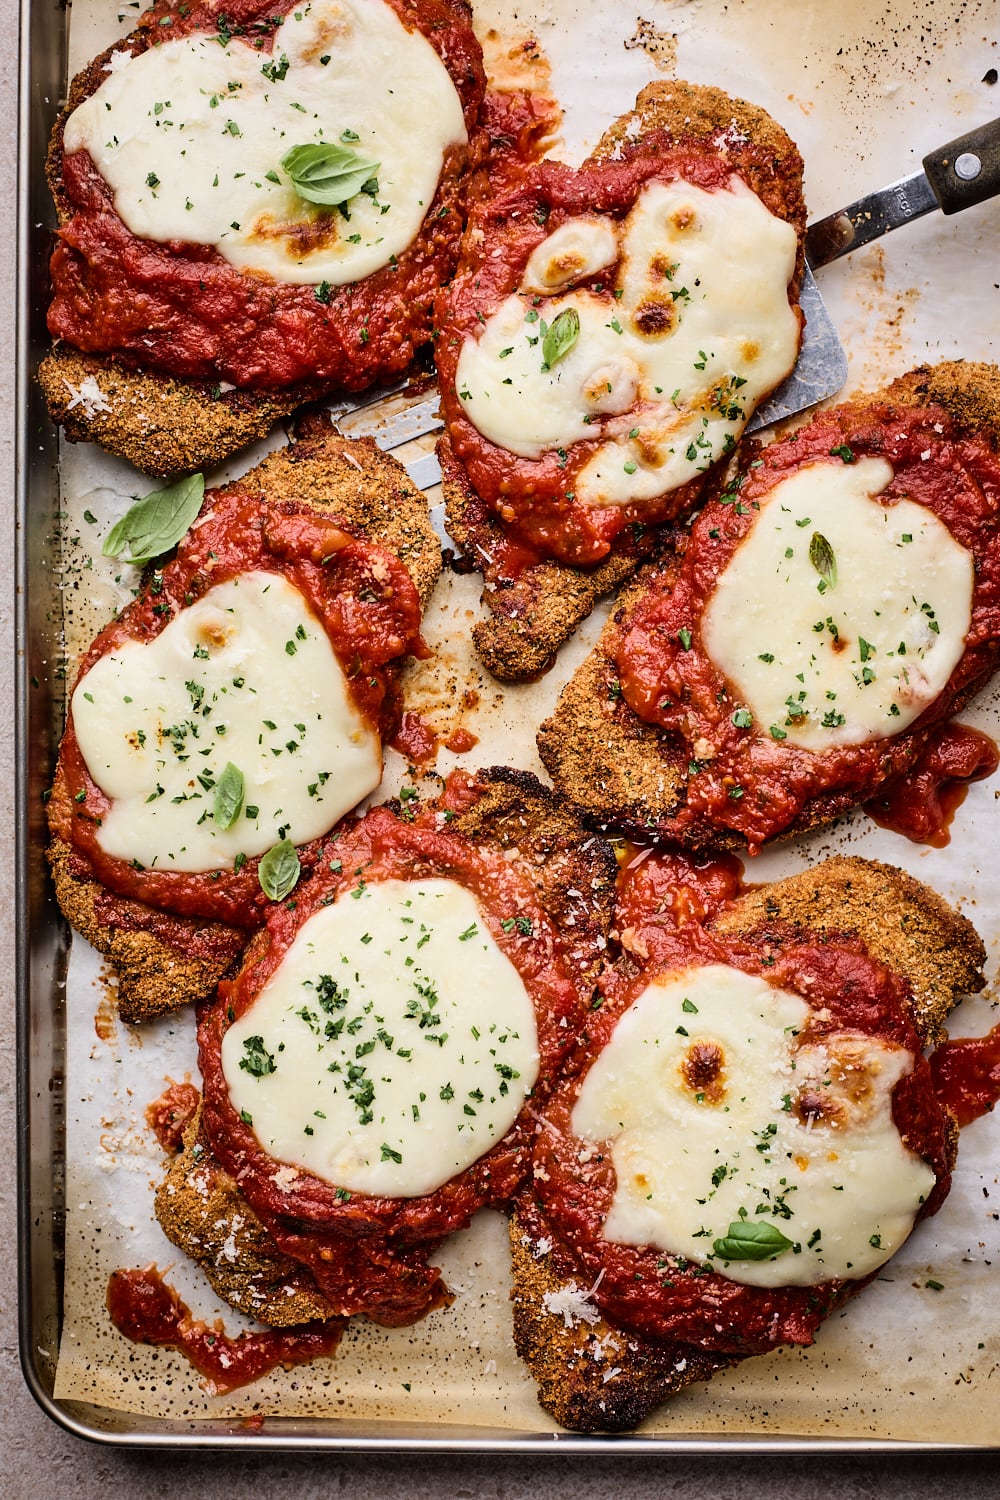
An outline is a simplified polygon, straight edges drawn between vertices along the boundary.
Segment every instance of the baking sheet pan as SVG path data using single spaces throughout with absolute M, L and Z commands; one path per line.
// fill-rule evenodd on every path
M 166 1076 L 181 1078 L 194 1066 L 190 1023 L 178 1018 L 134 1037 L 112 1019 L 105 969 L 81 942 L 69 948 L 44 879 L 42 804 L 61 708 L 65 659 L 109 613 L 120 587 L 95 556 L 105 529 L 147 480 L 89 448 L 65 448 L 59 486 L 57 445 L 29 376 L 44 343 L 44 257 L 50 214 L 40 174 L 44 142 L 66 76 L 63 11 L 41 2 L 23 11 L 21 246 L 22 283 L 19 564 L 22 677 L 19 687 L 19 899 L 22 1358 L 31 1388 L 50 1414 L 78 1432 L 116 1442 L 285 1446 L 661 1452 L 1000 1444 L 994 1380 L 1000 1378 L 1000 1303 L 992 1264 L 1000 1255 L 997 1121 L 983 1121 L 966 1133 L 954 1193 L 940 1216 L 921 1227 L 871 1290 L 825 1327 L 815 1350 L 782 1352 L 684 1394 L 635 1437 L 606 1440 L 559 1434 L 540 1411 L 510 1343 L 501 1224 L 485 1213 L 444 1252 L 457 1304 L 413 1329 L 388 1332 L 357 1322 L 334 1359 L 220 1400 L 207 1397 L 179 1357 L 126 1344 L 103 1319 L 99 1291 L 108 1268 L 157 1258 L 201 1316 L 217 1311 L 205 1285 L 150 1224 L 151 1187 L 159 1158 L 142 1116 Z M 644 14 L 596 0 L 485 0 L 477 12 L 495 70 L 524 67 L 523 41 L 534 34 L 567 114 L 559 153 L 577 160 L 650 77 L 675 75 L 744 93 L 771 110 L 799 143 L 807 164 L 807 199 L 814 217 L 907 170 L 931 147 L 998 111 L 988 78 L 997 61 L 993 5 L 967 4 L 958 23 L 931 3 L 893 3 L 879 17 L 861 0 L 841 4 L 833 34 L 828 5 L 777 0 L 643 0 Z M 997 209 L 989 204 L 951 221 L 933 217 L 822 274 L 822 287 L 851 358 L 851 388 L 876 385 L 924 358 L 995 358 Z M 410 678 L 411 703 L 447 731 L 459 719 L 480 738 L 465 764 L 511 763 L 537 769 L 532 732 L 601 622 L 595 616 L 541 685 L 504 691 L 477 672 L 466 647 L 477 582 L 448 576 L 428 625 L 439 659 Z M 903 865 L 965 908 L 987 940 L 995 973 L 1000 893 L 991 874 L 998 822 L 994 784 L 972 788 L 945 851 L 922 850 L 859 819 L 760 858 L 750 878 L 771 879 L 841 848 Z M 77 0 L 67 41 L 71 71 L 133 24 L 138 7 Z M 955 1030 L 982 1031 L 992 1022 L 992 992 L 964 1008 Z M 998 733 L 997 694 L 988 693 L 965 719 Z M 406 770 L 390 758 L 383 792 L 393 792 Z M 257 455 L 243 455 L 228 471 L 241 473 Z

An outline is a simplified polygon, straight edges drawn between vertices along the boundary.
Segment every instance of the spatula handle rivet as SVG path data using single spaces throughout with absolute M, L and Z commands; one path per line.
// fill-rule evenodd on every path
M 979 176 L 982 169 L 982 160 L 973 153 L 963 153 L 955 161 L 954 168 L 956 175 L 963 180 L 972 180 Z

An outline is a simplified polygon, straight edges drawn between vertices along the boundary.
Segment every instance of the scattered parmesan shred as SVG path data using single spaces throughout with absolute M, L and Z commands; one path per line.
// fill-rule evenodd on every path
M 543 1296 L 542 1303 L 544 1310 L 553 1316 L 563 1318 L 565 1329 L 571 1329 L 580 1321 L 592 1326 L 600 1320 L 600 1312 L 591 1300 L 604 1275 L 603 1270 L 591 1288 L 585 1292 L 578 1287 L 570 1284 L 555 1291 L 546 1292 Z
M 67 403 L 67 412 L 80 406 L 88 420 L 101 413 L 109 413 L 112 409 L 111 404 L 107 401 L 94 376 L 87 376 L 78 388 L 64 378 L 64 383 L 69 391 L 72 399 Z
M 112 53 L 104 67 L 103 71 L 110 74 L 114 74 L 123 70 L 133 59 L 133 54 L 126 49 L 118 49 Z

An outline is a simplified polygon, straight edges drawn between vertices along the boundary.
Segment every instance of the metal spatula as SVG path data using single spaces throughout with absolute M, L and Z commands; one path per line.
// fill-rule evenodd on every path
M 948 216 L 1000 193 L 1000 118 L 969 132 L 923 158 L 923 171 L 894 183 L 809 226 L 806 236 L 807 263 L 800 296 L 805 322 L 801 351 L 793 373 L 752 416 L 747 429 L 753 431 L 804 410 L 839 391 L 847 379 L 847 359 L 811 272 L 936 208 Z M 425 387 L 410 397 L 404 384 L 371 392 L 361 401 L 345 402 L 330 408 L 336 426 L 353 436 L 372 435 L 379 447 L 388 450 L 442 428 L 436 395 L 427 396 Z M 440 480 L 440 470 L 434 454 L 423 454 L 405 465 L 416 485 L 426 490 Z

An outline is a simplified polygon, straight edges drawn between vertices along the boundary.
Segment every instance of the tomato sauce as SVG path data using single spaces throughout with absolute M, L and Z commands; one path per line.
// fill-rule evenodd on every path
M 929 1059 L 936 1093 L 943 1104 L 955 1118 L 960 1126 L 966 1126 L 991 1111 L 1000 1097 L 1000 1026 L 996 1026 L 982 1038 L 968 1038 L 949 1041 L 937 1048 Z
M 438 748 L 438 740 L 431 727 L 421 715 L 414 711 L 406 710 L 402 715 L 400 726 L 390 742 L 391 746 L 413 763 L 422 764 L 435 760 Z
M 660 918 L 679 927 L 692 923 L 704 924 L 714 917 L 741 892 L 743 873 L 743 863 L 733 855 L 715 855 L 630 845 L 619 875 L 615 922 L 622 933 L 655 918 Z
M 420 31 L 439 54 L 462 100 L 470 144 L 448 148 L 436 193 L 418 236 L 396 260 L 360 281 L 337 287 L 291 284 L 240 271 L 210 247 L 178 242 L 160 243 L 135 237 L 116 214 L 112 195 L 86 150 L 63 156 L 61 163 L 61 229 L 51 265 L 50 333 L 85 351 L 115 353 L 124 364 L 247 389 L 272 389 L 304 382 L 357 390 L 402 371 L 431 336 L 434 296 L 455 265 L 464 214 L 464 177 L 485 149 L 477 121 L 485 86 L 480 49 L 463 8 L 446 0 L 388 0 L 408 29 Z M 230 0 L 223 15 L 213 4 L 157 5 L 142 17 L 129 45 L 134 55 L 162 41 L 201 31 L 218 37 L 245 36 L 266 57 L 280 34 L 280 21 L 296 0 Z
M 203 1015 L 199 1030 L 199 1055 L 204 1084 L 204 1129 L 214 1154 L 233 1177 L 281 1250 L 308 1265 L 323 1292 L 341 1312 L 364 1311 L 384 1322 L 400 1302 L 400 1322 L 408 1309 L 416 1317 L 442 1295 L 439 1279 L 422 1261 L 427 1248 L 466 1223 L 479 1206 L 508 1200 L 524 1176 L 533 1128 L 531 1109 L 525 1108 L 507 1135 L 470 1167 L 433 1192 L 413 1199 L 350 1193 L 301 1169 L 275 1183 L 276 1163 L 231 1104 L 222 1067 L 222 1040 L 230 1024 L 250 1009 L 269 978 L 275 973 L 300 928 L 313 914 L 362 883 L 439 877 L 458 881 L 473 894 L 492 937 L 517 970 L 533 1002 L 538 1026 L 540 1078 L 531 1103 L 544 1095 L 590 1004 L 592 987 L 567 958 L 563 941 L 524 876 L 497 852 L 482 849 L 441 827 L 436 811 L 426 810 L 410 821 L 377 807 L 326 846 L 316 877 L 299 894 L 294 910 L 275 906 L 234 981 L 220 985 L 217 1001 Z M 482 793 L 471 777 L 450 777 L 443 806 L 465 811 Z
M 110 1276 L 106 1300 L 109 1313 L 117 1330 L 133 1342 L 176 1348 L 206 1378 L 212 1395 L 222 1395 L 255 1381 L 275 1367 L 289 1368 L 334 1353 L 344 1328 L 340 1320 L 315 1322 L 283 1330 L 244 1333 L 233 1339 L 225 1334 L 220 1323 L 214 1326 L 193 1318 L 187 1307 L 154 1266 L 139 1270 L 118 1270 Z
M 970 783 L 992 776 L 1000 763 L 1000 750 L 989 736 L 960 724 L 946 724 L 933 734 L 911 770 L 885 786 L 878 797 L 864 804 L 864 810 L 877 824 L 902 834 L 914 842 L 943 848 L 950 840 L 950 825 L 956 811 L 965 799 Z
M 186 1082 L 172 1084 L 145 1110 L 145 1118 L 165 1153 L 174 1154 L 181 1149 L 184 1131 L 197 1112 L 201 1099 L 200 1092 L 193 1084 Z
M 130 606 L 98 635 L 84 658 L 79 678 L 102 656 L 131 640 L 150 642 L 185 607 L 217 585 L 247 571 L 281 573 L 300 592 L 325 631 L 348 680 L 349 689 L 361 714 L 383 738 L 392 732 L 399 710 L 398 687 L 390 666 L 419 642 L 420 599 L 405 567 L 394 554 L 342 530 L 333 520 L 288 502 L 275 506 L 233 486 L 208 494 L 201 523 L 184 538 L 176 554 Z M 203 916 L 244 929 L 259 926 L 268 902 L 258 882 L 258 858 L 248 860 L 243 868 L 192 874 L 140 868 L 103 852 L 97 833 L 110 802 L 89 775 L 76 739 L 71 712 L 62 743 L 59 770 L 48 807 L 53 834 L 70 842 L 96 880 L 117 895 L 186 917 Z M 307 871 L 318 857 L 321 839 L 299 849 L 300 862 Z
M 809 1041 L 840 1030 L 857 1031 L 907 1049 L 913 1056 L 913 1071 L 897 1082 L 892 1099 L 893 1118 L 904 1142 L 932 1165 L 937 1182 L 917 1214 L 921 1218 L 938 1210 L 950 1186 L 950 1161 L 945 1120 L 913 1021 L 904 982 L 874 961 L 851 939 L 803 941 L 797 932 L 771 928 L 756 940 L 711 935 L 695 922 L 678 926 L 663 917 L 651 882 L 649 919 L 643 921 L 639 902 L 632 907 L 640 949 L 647 961 L 638 977 L 631 962 L 609 970 L 601 983 L 603 1003 L 588 1021 L 581 1055 L 574 1058 L 577 1076 L 561 1088 L 545 1110 L 534 1154 L 534 1201 L 528 1215 L 553 1242 L 557 1267 L 592 1288 L 591 1298 L 616 1324 L 654 1337 L 674 1339 L 717 1352 L 743 1355 L 763 1352 L 782 1343 L 809 1344 L 822 1320 L 870 1280 L 832 1281 L 812 1287 L 763 1288 L 734 1282 L 711 1268 L 651 1247 L 620 1244 L 603 1239 L 602 1230 L 615 1193 L 616 1179 L 610 1152 L 587 1149 L 571 1128 L 572 1111 L 586 1072 L 610 1040 L 618 1020 L 657 974 L 713 963 L 729 964 L 803 997 L 813 1010 L 804 1034 Z
M 622 623 L 609 651 L 618 668 L 624 699 L 639 717 L 666 730 L 693 762 L 682 804 L 659 825 L 663 836 L 712 842 L 720 831 L 740 837 L 754 853 L 763 842 L 793 825 L 807 804 L 829 819 L 849 809 L 886 782 L 911 771 L 932 734 L 953 709 L 987 680 L 1000 652 L 1000 550 L 995 541 L 1000 502 L 1000 461 L 984 437 L 966 437 L 941 408 L 903 409 L 882 406 L 857 410 L 847 406 L 822 415 L 793 437 L 758 451 L 738 486 L 720 492 L 704 507 L 677 562 L 657 572 L 647 593 Z M 756 506 L 772 488 L 800 468 L 816 462 L 843 462 L 836 452 L 845 447 L 855 456 L 881 456 L 891 463 L 895 477 L 880 499 L 887 505 L 904 496 L 931 509 L 975 559 L 972 618 L 964 652 L 943 693 L 910 728 L 897 736 L 816 752 L 782 743 L 732 721 L 741 701 L 738 691 L 718 670 L 701 644 L 700 621 L 717 581 L 755 521 Z M 713 750 L 712 758 L 695 758 L 694 746 L 702 740 Z

